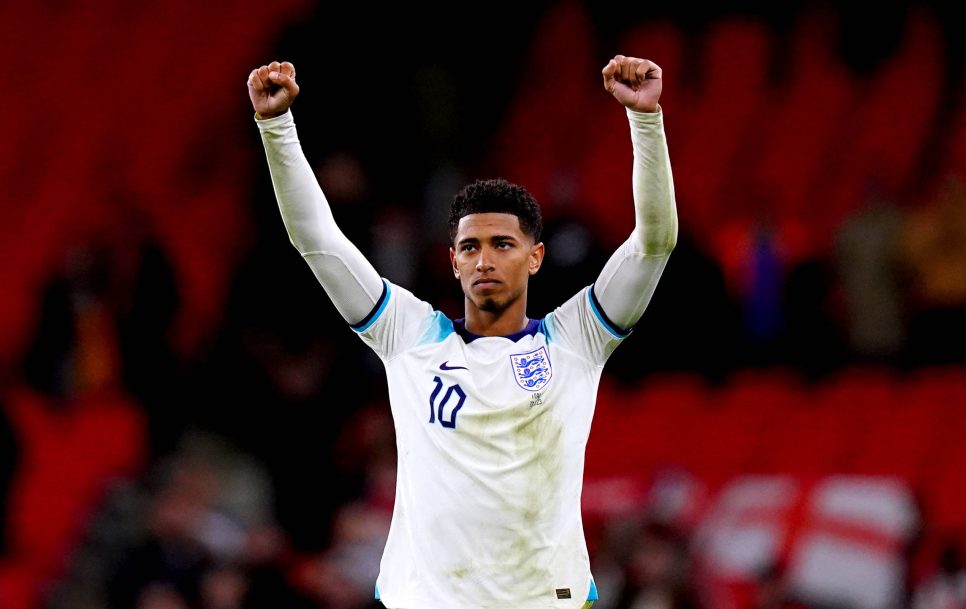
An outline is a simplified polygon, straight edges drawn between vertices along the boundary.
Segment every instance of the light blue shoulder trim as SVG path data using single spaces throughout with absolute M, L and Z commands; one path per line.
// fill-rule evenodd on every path
M 378 584 L 376 584 L 375 587 L 375 597 L 374 595 L 375 600 L 380 600 L 380 595 L 378 587 Z
M 391 296 L 391 290 L 389 282 L 383 278 L 384 289 L 380 298 L 374 306 L 372 311 L 362 320 L 355 324 L 350 324 L 350 326 L 356 333 L 363 333 L 377 321 L 385 309 Z
M 430 322 L 429 325 L 417 342 L 417 345 L 442 342 L 447 337 L 455 332 L 453 322 L 440 311 L 434 311 L 433 317 Z
M 553 314 L 549 313 L 541 320 L 537 331 L 545 335 L 547 344 L 550 344 L 555 331 L 554 327 Z
M 595 602 L 599 600 L 598 593 L 595 582 L 591 579 L 589 592 L 588 593 L 587 601 L 593 601 Z
M 593 284 L 587 290 L 589 304 L 594 314 L 604 327 L 617 339 L 622 339 L 626 337 L 631 333 L 631 329 L 625 330 L 621 329 L 608 318 L 603 312 L 600 307 L 593 289 Z

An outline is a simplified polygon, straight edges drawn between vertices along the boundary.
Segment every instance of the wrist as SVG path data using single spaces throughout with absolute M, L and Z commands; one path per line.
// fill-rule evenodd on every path
M 628 107 L 626 109 L 627 116 L 631 121 L 642 124 L 651 124 L 661 122 L 663 113 L 659 104 L 655 112 L 646 112 L 634 110 Z
M 628 110 L 634 113 L 639 114 L 654 114 L 661 113 L 662 109 L 659 103 L 658 103 L 653 106 L 645 108 L 643 107 L 638 108 L 634 108 L 630 106 L 626 106 Z
M 255 120 L 269 120 L 284 115 L 289 110 L 287 109 L 281 112 L 266 112 L 264 113 L 256 111 L 255 114 Z

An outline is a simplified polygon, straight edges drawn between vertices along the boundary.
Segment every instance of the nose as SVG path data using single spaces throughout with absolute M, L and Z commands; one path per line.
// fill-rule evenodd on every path
M 486 247 L 481 247 L 479 253 L 476 266 L 476 271 L 481 273 L 493 270 L 494 266 L 490 260 L 490 256 Z

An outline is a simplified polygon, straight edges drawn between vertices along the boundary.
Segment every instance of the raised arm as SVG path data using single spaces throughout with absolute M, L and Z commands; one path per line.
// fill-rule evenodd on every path
M 662 84 L 660 67 L 648 60 L 617 55 L 602 70 L 605 89 L 625 106 L 629 121 L 634 158 L 632 185 L 636 223 L 630 236 L 609 259 L 593 287 L 593 295 L 606 317 L 621 330 L 627 331 L 639 320 L 651 297 L 677 239 L 678 225 L 671 170 L 659 100 Z
M 335 222 L 330 207 L 300 146 L 290 107 L 299 91 L 295 78 L 294 66 L 290 63 L 273 62 L 251 71 L 248 81 L 248 90 L 255 112 L 256 123 L 261 134 L 281 215 L 291 242 L 307 262 L 341 315 L 351 324 L 357 324 L 370 314 L 383 294 L 384 284 L 377 272 L 358 249 L 345 236 Z

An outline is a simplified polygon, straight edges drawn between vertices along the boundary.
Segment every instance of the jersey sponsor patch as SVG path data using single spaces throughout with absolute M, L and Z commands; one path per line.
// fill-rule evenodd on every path
M 568 599 L 572 598 L 570 588 L 561 588 L 556 590 L 556 596 L 558 600 Z
M 526 353 L 509 355 L 516 383 L 522 388 L 534 392 L 539 391 L 547 385 L 552 376 L 552 367 L 546 347 L 542 346 L 537 349 Z

